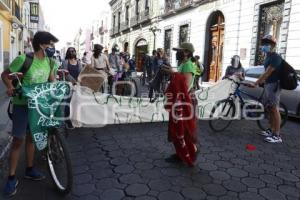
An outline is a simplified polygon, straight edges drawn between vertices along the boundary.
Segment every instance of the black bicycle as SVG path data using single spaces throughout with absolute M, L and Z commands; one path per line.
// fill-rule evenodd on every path
M 268 127 L 268 120 L 269 118 L 267 110 L 263 108 L 262 100 L 264 93 L 264 89 L 259 98 L 253 96 L 240 89 L 240 86 L 243 85 L 247 87 L 251 87 L 251 85 L 246 83 L 241 83 L 237 82 L 233 79 L 227 78 L 233 82 L 237 86 L 235 92 L 229 95 L 230 96 L 226 99 L 221 100 L 216 103 L 213 108 L 210 115 L 209 127 L 215 132 L 220 132 L 225 130 L 231 124 L 234 119 L 245 119 L 256 120 L 258 127 L 262 130 L 266 130 Z M 285 105 L 280 102 L 279 108 L 281 116 L 281 127 L 283 127 L 287 120 L 288 116 L 288 111 Z M 246 100 L 243 96 L 249 97 Z
M 47 161 L 49 171 L 54 184 L 58 192 L 65 195 L 69 193 L 72 189 L 73 185 L 73 173 L 70 155 L 68 150 L 66 141 L 65 137 L 64 128 L 59 126 L 59 127 L 48 128 L 47 146 L 42 152 L 43 157 L 45 157 Z M 23 76 L 23 74 L 19 72 L 9 74 L 9 80 L 17 80 L 18 84 L 18 89 L 15 90 L 15 95 L 22 95 L 22 85 L 20 80 Z M 68 72 L 65 70 L 58 70 L 58 73 L 65 75 Z M 68 84 L 64 81 L 63 82 L 64 84 Z

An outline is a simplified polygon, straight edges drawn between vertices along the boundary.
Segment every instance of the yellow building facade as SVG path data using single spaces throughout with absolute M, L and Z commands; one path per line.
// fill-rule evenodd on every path
M 22 28 L 22 16 L 23 4 L 23 0 L 0 0 L 0 73 L 9 65 L 13 58 L 17 56 L 19 51 L 23 52 Z

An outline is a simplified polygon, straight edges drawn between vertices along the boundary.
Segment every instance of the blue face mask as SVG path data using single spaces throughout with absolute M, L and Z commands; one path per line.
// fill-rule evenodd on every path
M 45 49 L 45 52 L 48 57 L 51 58 L 54 56 L 55 52 L 55 48 L 53 47 L 49 47 Z
M 271 50 L 271 45 L 264 45 L 261 47 L 261 51 L 264 53 L 269 53 Z

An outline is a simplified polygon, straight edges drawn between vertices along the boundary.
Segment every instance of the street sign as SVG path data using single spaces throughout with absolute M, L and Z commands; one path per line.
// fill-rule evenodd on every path
M 34 23 L 38 23 L 39 21 L 39 4 L 35 2 L 30 2 L 30 22 Z

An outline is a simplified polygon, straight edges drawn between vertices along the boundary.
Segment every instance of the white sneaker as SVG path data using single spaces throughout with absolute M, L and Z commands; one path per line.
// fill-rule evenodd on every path
M 266 137 L 265 140 L 266 142 L 271 143 L 282 143 L 283 141 L 281 137 L 280 136 L 272 135 L 274 136 Z
M 265 137 L 269 137 L 273 136 L 273 134 L 271 130 L 272 129 L 268 129 L 266 130 L 258 133 L 258 134 Z

